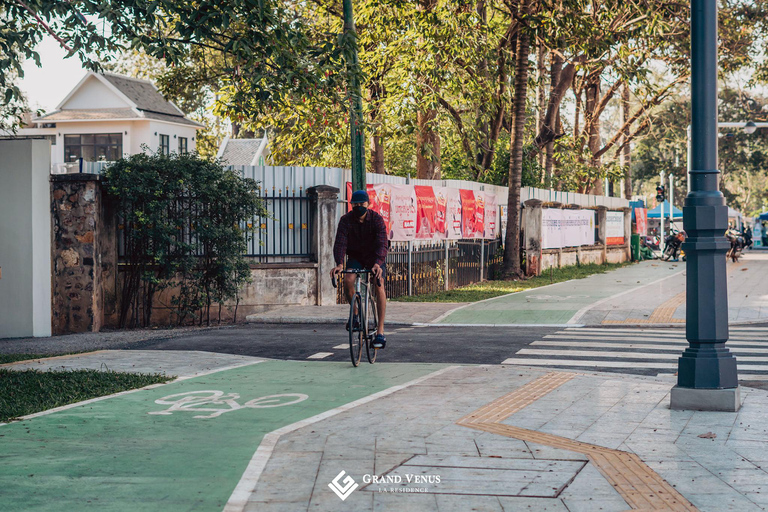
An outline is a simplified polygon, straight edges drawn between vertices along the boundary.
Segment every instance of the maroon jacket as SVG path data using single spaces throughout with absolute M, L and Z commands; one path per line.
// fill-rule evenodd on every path
M 337 265 L 343 263 L 345 255 L 360 262 L 366 268 L 371 268 L 375 263 L 382 267 L 385 262 L 388 249 L 388 237 L 385 223 L 382 217 L 376 212 L 369 209 L 363 222 L 359 222 L 359 218 L 352 211 L 342 216 L 339 223 L 334 246 L 334 257 Z

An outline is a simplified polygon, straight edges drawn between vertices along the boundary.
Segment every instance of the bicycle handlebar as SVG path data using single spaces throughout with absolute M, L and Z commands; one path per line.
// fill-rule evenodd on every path
M 345 269 L 337 273 L 340 274 L 366 274 L 370 275 L 374 274 L 372 270 L 360 269 Z M 332 284 L 334 288 L 337 288 L 336 279 L 332 279 Z M 382 287 L 382 280 L 377 278 L 377 285 Z

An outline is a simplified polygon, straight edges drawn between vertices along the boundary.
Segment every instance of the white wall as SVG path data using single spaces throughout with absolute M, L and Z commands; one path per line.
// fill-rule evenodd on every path
M 117 108 L 130 108 L 131 106 L 99 80 L 91 75 L 78 90 L 66 103 L 62 105 L 62 109 L 94 109 Z
M 117 133 L 123 134 L 123 154 L 126 155 L 130 154 L 127 149 L 131 147 L 131 141 L 133 133 L 133 121 L 88 121 L 86 122 L 57 122 L 57 127 L 50 130 L 57 135 L 57 143 L 53 150 L 52 164 L 56 165 L 65 162 L 64 147 L 64 136 L 68 134 L 94 134 Z
M 178 137 L 186 137 L 188 140 L 188 151 L 191 152 L 195 150 L 197 141 L 192 139 L 196 137 L 197 130 L 193 127 L 162 122 L 152 120 L 149 124 L 149 135 L 151 143 L 147 143 L 153 151 L 158 151 L 160 142 L 159 135 L 162 134 L 169 135 L 169 144 L 170 152 L 178 152 Z
M 188 137 L 188 149 L 191 153 L 196 147 L 196 134 L 197 130 L 193 127 L 150 120 L 127 120 L 125 121 L 93 121 L 57 122 L 57 128 L 27 128 L 19 130 L 18 135 L 22 136 L 45 135 L 56 135 L 56 144 L 51 146 L 50 151 L 51 162 L 54 166 L 65 162 L 64 147 L 64 136 L 68 134 L 90 134 L 123 133 L 123 157 L 142 152 L 141 146 L 145 144 L 154 152 L 159 148 L 159 134 L 168 134 L 170 138 L 170 148 L 171 152 L 178 151 L 178 137 Z
M 0 280 L 0 338 L 38 336 L 51 336 L 51 228 L 49 175 L 50 169 L 50 152 L 48 140 L 0 140 L 0 219 L 0 266 L 2 273 Z

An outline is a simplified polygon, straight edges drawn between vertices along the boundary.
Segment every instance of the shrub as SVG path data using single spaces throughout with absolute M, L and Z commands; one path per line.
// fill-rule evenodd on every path
M 154 298 L 163 289 L 174 289 L 171 302 L 178 324 L 194 321 L 210 323 L 212 304 L 219 304 L 219 322 L 223 303 L 237 298 L 240 288 L 250 280 L 249 266 L 244 256 L 248 241 L 242 226 L 256 216 L 267 216 L 258 194 L 259 188 L 257 182 L 225 169 L 219 163 L 202 159 L 197 155 L 167 155 L 142 153 L 120 160 L 108 168 L 105 174 L 106 190 L 116 204 L 124 235 L 125 270 L 122 274 L 119 326 L 150 326 Z

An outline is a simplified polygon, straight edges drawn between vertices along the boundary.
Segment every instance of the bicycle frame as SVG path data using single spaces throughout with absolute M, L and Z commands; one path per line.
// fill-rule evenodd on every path
M 361 328 L 366 325 L 365 333 L 367 337 L 369 334 L 367 328 L 368 323 L 367 313 L 368 315 L 367 307 L 370 290 L 370 280 L 373 275 L 372 271 L 362 269 L 358 270 L 352 269 L 348 269 L 341 272 L 341 274 L 356 274 L 353 297 L 359 293 L 361 296 L 361 303 L 363 311 L 359 312 L 361 323 Z M 362 279 L 364 275 L 366 279 Z

